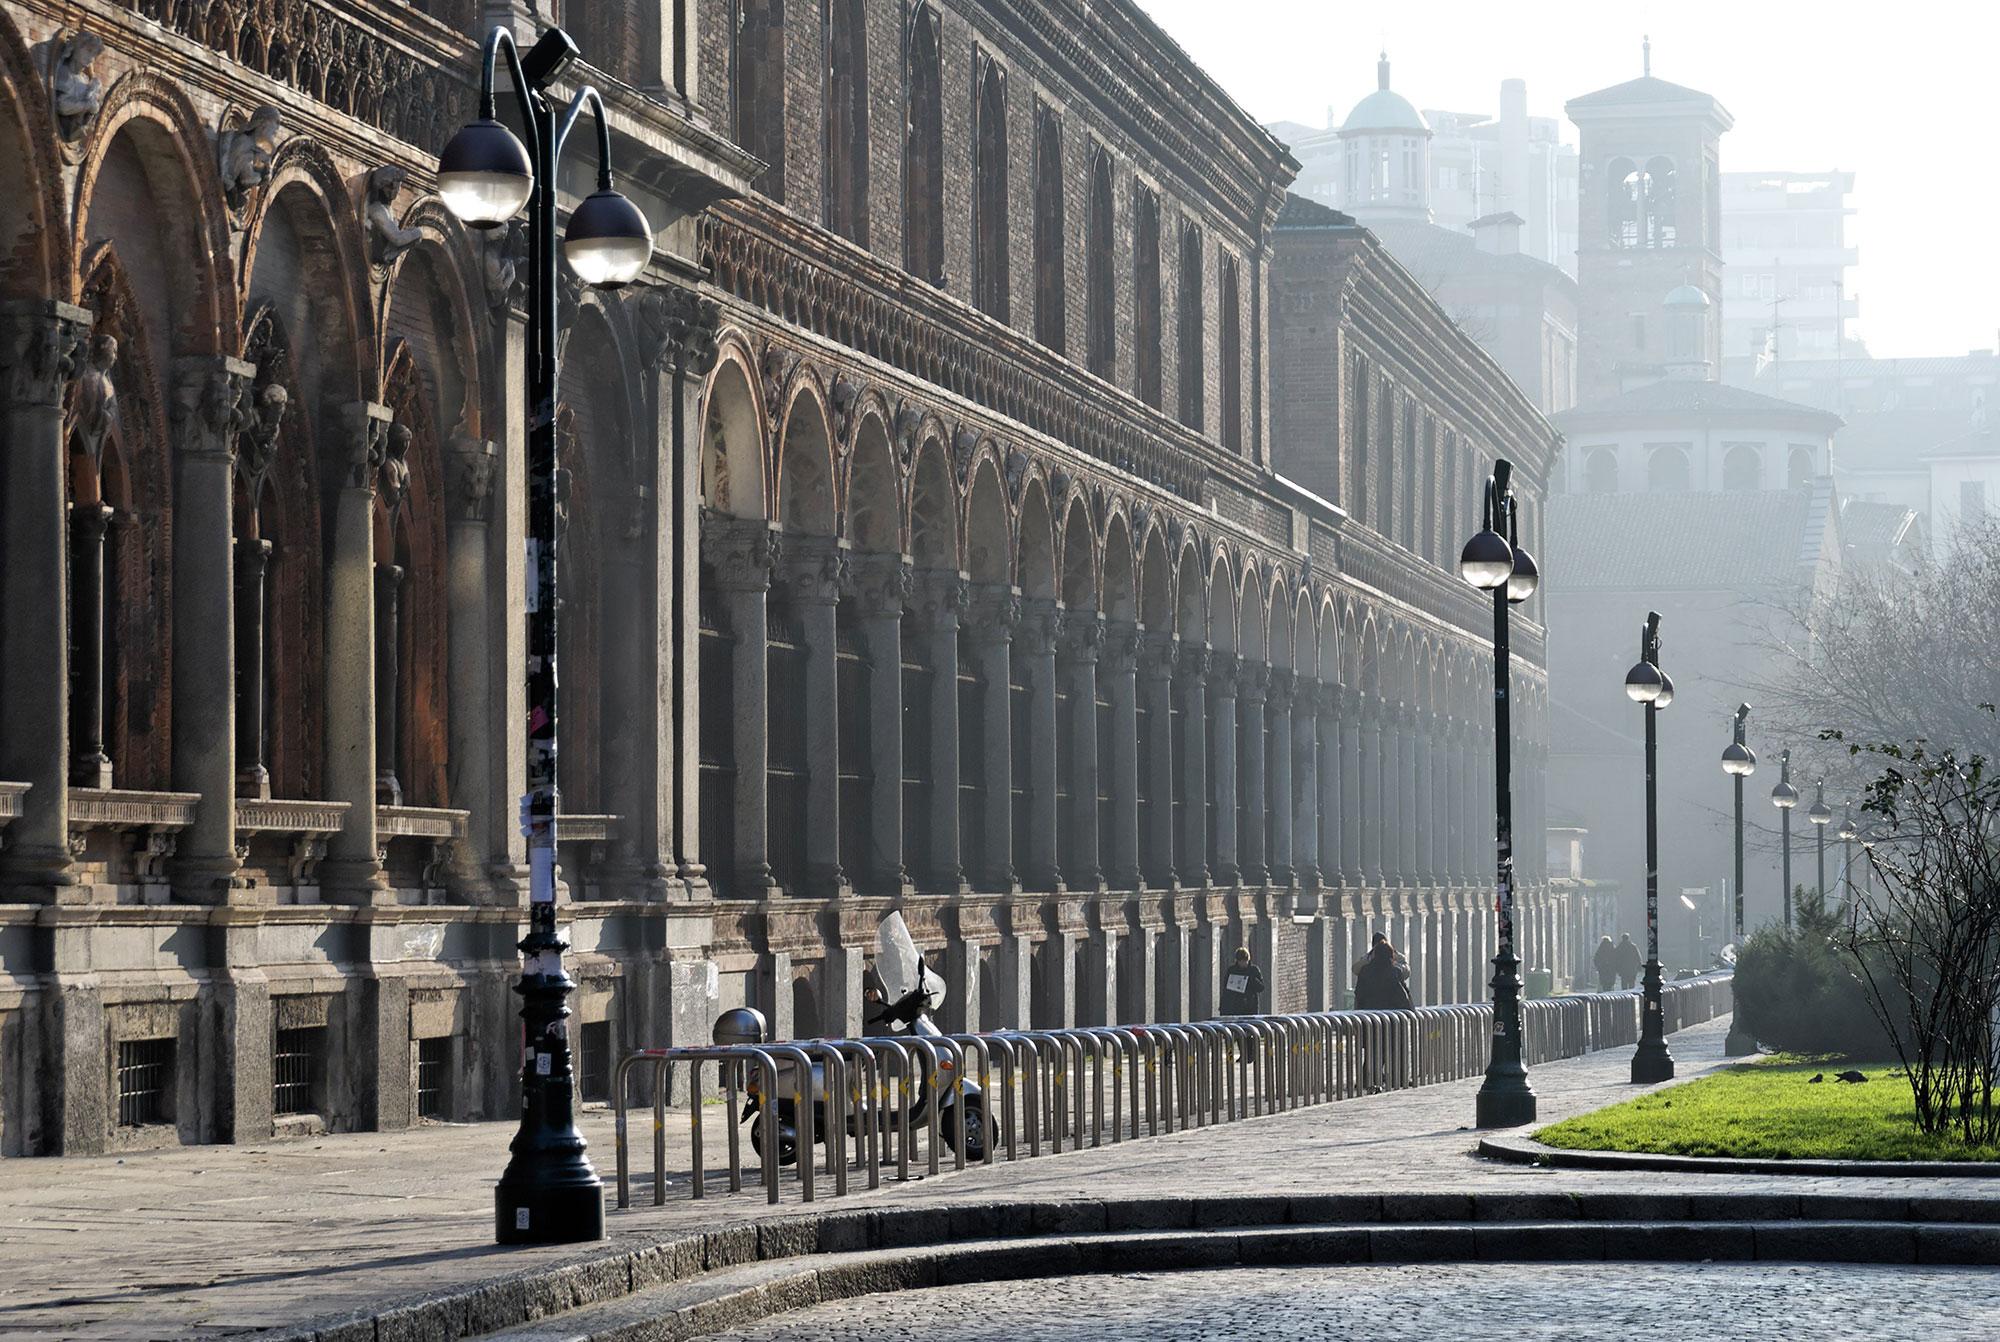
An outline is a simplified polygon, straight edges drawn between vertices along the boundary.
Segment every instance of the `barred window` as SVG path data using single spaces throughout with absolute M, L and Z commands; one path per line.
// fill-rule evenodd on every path
M 176 1040 L 172 1038 L 121 1041 L 118 1046 L 117 1076 L 118 1122 L 123 1128 L 173 1122 L 173 1097 L 176 1075 Z

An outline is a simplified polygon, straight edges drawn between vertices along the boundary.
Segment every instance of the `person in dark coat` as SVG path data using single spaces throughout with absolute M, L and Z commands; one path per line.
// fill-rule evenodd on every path
M 1637 986 L 1642 966 L 1642 959 L 1639 949 L 1632 940 L 1629 933 L 1623 933 L 1615 949 L 1615 962 L 1618 978 L 1618 988 L 1625 989 Z
M 1393 945 L 1384 938 L 1377 941 L 1357 972 L 1354 995 L 1355 1007 L 1359 1010 L 1410 1010 L 1415 1007 L 1409 988 L 1409 972 L 1406 964 L 1402 963 Z
M 1219 1006 L 1223 1015 L 1242 1015 L 1255 1014 L 1266 985 L 1260 968 L 1253 963 L 1248 949 L 1239 946 L 1229 967 L 1225 970 Z
M 1617 950 L 1609 935 L 1603 935 L 1591 959 L 1597 975 L 1600 992 L 1612 992 L 1616 982 L 1618 965 Z

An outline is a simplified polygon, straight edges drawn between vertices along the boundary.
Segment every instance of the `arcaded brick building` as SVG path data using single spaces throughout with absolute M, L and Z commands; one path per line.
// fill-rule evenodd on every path
M 1486 615 L 1449 563 L 1490 458 L 1511 455 L 1535 520 L 1555 436 L 1363 233 L 1288 256 L 1281 212 L 1294 163 L 1131 4 L 706 0 L 578 5 L 566 17 L 609 104 L 620 184 L 655 220 L 659 249 L 641 285 L 563 292 L 562 858 L 583 1093 L 601 1098 L 617 1050 L 703 1038 L 720 1006 L 756 1003 L 788 1034 L 855 1030 L 876 919 L 898 906 L 950 980 L 953 1027 L 1176 1018 L 1210 1011 L 1220 958 L 1250 944 L 1283 1007 L 1336 1005 L 1372 926 L 1409 945 L 1426 998 L 1478 995 L 1491 938 Z M 527 4 L 446 0 L 389 9 L 359 0 L 0 2 L 0 297 L 4 297 L 0 741 L 0 1151 L 61 1152 L 509 1115 L 519 1058 L 512 986 L 526 881 L 516 812 L 524 774 L 522 264 L 518 230 L 468 233 L 431 192 L 437 149 L 471 111 L 478 35 L 493 21 L 533 27 Z M 1534 607 L 1520 636 L 1524 741 L 1546 738 Z M 1528 960 L 1555 963 L 1562 919 L 1529 878 Z M 1294 358 L 1272 307 L 1323 289 Z M 1388 394 L 1423 405 L 1425 430 L 1399 428 Z

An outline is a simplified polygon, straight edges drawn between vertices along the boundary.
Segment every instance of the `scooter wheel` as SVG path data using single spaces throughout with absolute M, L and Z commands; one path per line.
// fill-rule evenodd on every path
M 789 1167 L 795 1164 L 797 1159 L 797 1142 L 795 1129 L 781 1126 L 778 1153 L 778 1162 L 781 1167 Z M 763 1139 L 763 1126 L 761 1122 L 753 1120 L 750 1131 L 750 1141 L 754 1152 L 761 1158 Z
M 983 1161 L 997 1137 L 995 1125 L 985 1112 L 983 1105 L 968 1103 L 955 1107 L 959 1110 L 958 1121 L 947 1126 L 944 1134 L 948 1143 L 956 1150 L 961 1151 L 967 1162 Z

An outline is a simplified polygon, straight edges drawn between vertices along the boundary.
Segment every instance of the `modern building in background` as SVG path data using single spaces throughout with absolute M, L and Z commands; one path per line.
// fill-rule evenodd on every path
M 1722 254 L 1725 265 L 1722 357 L 1726 368 L 1741 359 L 1757 370 L 1769 363 L 1832 359 L 1865 352 L 1849 341 L 1846 323 L 1861 312 L 1850 273 L 1859 260 L 1859 250 L 1848 241 L 1847 223 L 1854 210 L 1847 201 L 1855 186 L 1853 172 L 1738 172 L 1722 173 Z

